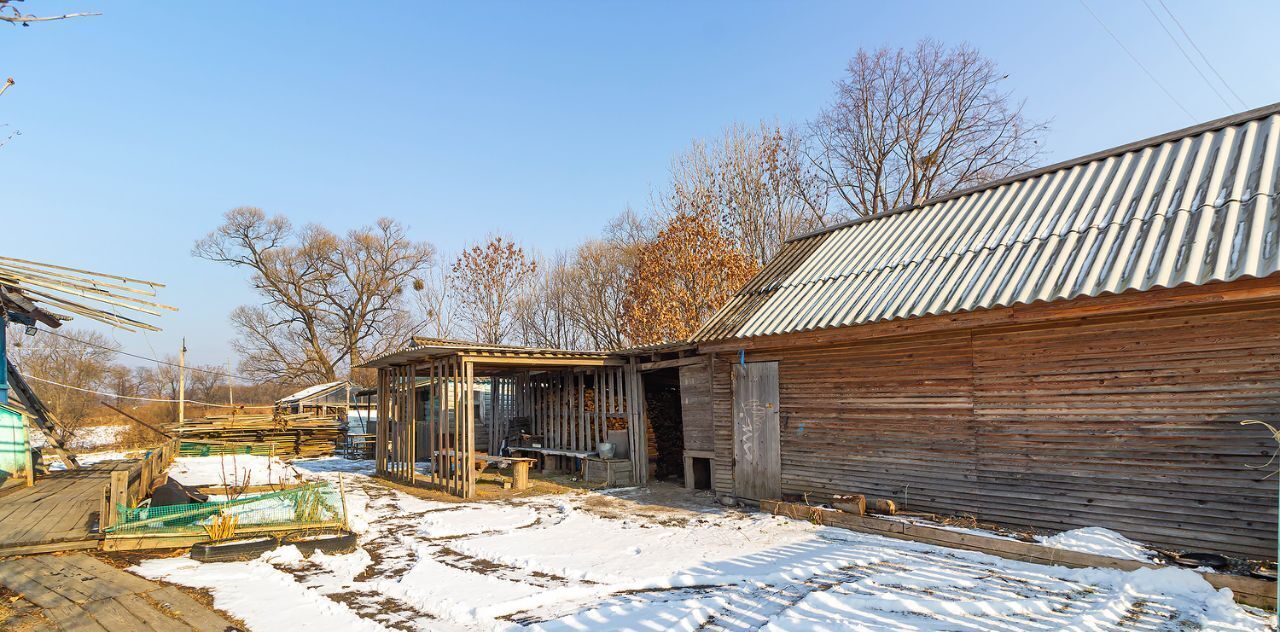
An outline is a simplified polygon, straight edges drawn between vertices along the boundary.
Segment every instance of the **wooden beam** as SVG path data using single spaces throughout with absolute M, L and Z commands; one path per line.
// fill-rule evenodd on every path
M 782 501 L 762 500 L 759 505 L 763 511 L 796 519 L 894 538 L 984 553 L 1006 559 L 1048 565 L 1056 565 L 1077 568 L 1089 567 L 1108 568 L 1130 571 L 1142 568 L 1168 568 L 1142 562 L 1062 549 L 1014 540 L 993 537 L 895 520 L 864 516 Z M 1274 609 L 1277 605 L 1273 582 L 1243 576 L 1206 572 L 1199 575 L 1216 588 L 1230 587 L 1237 601 L 1258 607 Z
M 637 365 L 637 370 L 642 371 L 649 371 L 698 364 L 702 362 L 702 356 L 691 356 L 659 361 L 641 363 Z
M 524 366 L 532 368 L 545 367 L 576 367 L 613 366 L 623 366 L 626 362 L 619 358 L 561 358 L 557 357 L 535 358 L 520 356 L 507 357 L 471 355 L 459 355 L 463 360 L 472 362 L 482 368 L 491 365 L 509 365 Z

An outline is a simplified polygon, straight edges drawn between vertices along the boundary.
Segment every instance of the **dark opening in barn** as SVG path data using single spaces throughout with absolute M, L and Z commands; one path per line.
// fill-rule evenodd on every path
M 679 370 L 673 367 L 645 372 L 643 376 L 648 424 L 648 437 L 651 475 L 658 480 L 684 482 L 684 445 Z

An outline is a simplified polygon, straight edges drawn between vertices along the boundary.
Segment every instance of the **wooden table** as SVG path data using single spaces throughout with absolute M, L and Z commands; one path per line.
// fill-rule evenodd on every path
M 507 463 L 511 464 L 513 471 L 513 489 L 518 490 L 524 490 L 529 488 L 529 473 L 531 465 L 537 461 L 533 458 L 492 456 L 487 454 L 479 453 L 473 455 L 474 460 L 478 465 L 478 470 L 483 470 L 487 465 L 494 464 L 496 468 L 504 467 Z
M 542 459 L 542 470 L 546 472 L 546 456 L 562 456 L 577 459 L 584 459 L 597 453 L 593 451 L 581 451 L 553 448 L 526 446 L 513 446 L 508 448 L 512 453 L 519 452 L 524 452 L 539 455 Z

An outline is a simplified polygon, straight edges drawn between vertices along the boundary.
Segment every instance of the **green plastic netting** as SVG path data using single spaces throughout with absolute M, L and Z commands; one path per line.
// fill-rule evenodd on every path
M 237 533 L 286 529 L 302 529 L 339 526 L 345 523 L 344 507 L 339 490 L 328 483 L 315 483 L 291 489 L 225 500 L 153 508 L 146 506 L 134 508 L 118 507 L 119 518 L 115 526 L 107 527 L 106 531 L 118 535 L 128 534 L 133 535 L 202 533 L 222 515 L 235 516 Z
M 180 445 L 179 456 L 214 456 L 236 454 L 270 455 L 275 453 L 275 444 L 270 442 L 246 444 L 234 444 L 230 443 L 224 444 L 182 441 Z

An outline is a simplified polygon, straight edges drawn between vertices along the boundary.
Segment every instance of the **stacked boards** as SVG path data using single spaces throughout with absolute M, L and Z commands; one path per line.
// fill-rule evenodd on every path
M 310 412 L 289 414 L 278 412 L 255 414 L 236 413 L 188 419 L 178 426 L 178 434 L 182 441 L 182 454 L 187 455 L 200 455 L 234 453 L 273 454 L 278 456 L 311 457 L 329 456 L 333 454 L 343 431 L 339 418 L 335 415 L 321 415 Z

